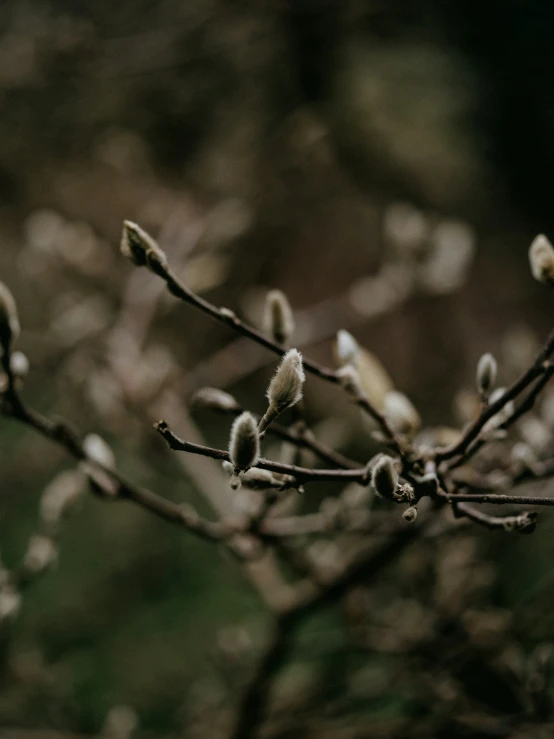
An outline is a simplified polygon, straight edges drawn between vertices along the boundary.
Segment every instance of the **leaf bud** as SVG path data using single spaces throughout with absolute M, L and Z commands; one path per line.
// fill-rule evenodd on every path
M 394 465 L 394 460 L 389 456 L 383 454 L 372 468 L 371 479 L 372 484 L 376 492 L 384 498 L 393 499 L 398 486 L 398 474 Z
M 477 365 L 476 378 L 477 389 L 482 397 L 486 397 L 486 396 L 495 384 L 497 375 L 497 363 L 495 358 L 492 354 L 487 352 L 481 356 Z
M 540 233 L 533 241 L 529 250 L 529 260 L 532 274 L 535 279 L 550 286 L 554 286 L 554 248 L 548 238 L 544 235 Z
M 294 330 L 294 316 L 288 299 L 282 291 L 278 290 L 270 290 L 266 297 L 264 316 L 264 325 L 266 330 L 276 342 L 282 344 L 288 341 Z
M 122 254 L 133 262 L 136 266 L 145 266 L 149 267 L 158 266 L 164 268 L 167 266 L 167 259 L 165 254 L 154 239 L 145 231 L 135 223 L 127 220 L 124 222 L 121 241 L 121 250 Z
M 235 419 L 231 429 L 229 448 L 230 459 L 235 469 L 243 471 L 255 465 L 258 459 L 260 450 L 259 437 L 256 421 L 250 412 L 245 411 Z

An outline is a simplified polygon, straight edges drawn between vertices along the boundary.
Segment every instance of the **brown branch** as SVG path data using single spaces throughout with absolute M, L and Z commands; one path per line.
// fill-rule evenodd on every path
M 524 512 L 516 516 L 496 517 L 483 512 L 466 503 L 460 502 L 453 502 L 453 509 L 456 516 L 463 516 L 490 529 L 502 529 L 506 531 L 516 531 L 520 533 L 531 533 L 535 530 L 536 524 L 536 513 L 530 512 Z
M 347 469 L 322 469 L 308 468 L 276 462 L 262 458 L 260 458 L 254 467 L 293 476 L 299 484 L 317 481 L 342 481 L 357 482 L 362 485 L 367 485 L 369 481 L 367 468 Z M 173 450 L 196 454 L 212 458 L 219 461 L 231 461 L 228 452 L 183 440 L 174 434 L 164 420 L 160 420 L 153 426 Z
M 487 503 L 500 505 L 505 504 L 521 505 L 540 506 L 554 506 L 554 498 L 550 497 L 528 496 L 516 496 L 501 494 L 494 494 L 484 493 L 480 494 L 472 493 L 462 493 L 450 494 L 438 491 L 437 496 L 452 503 L 457 502 Z
M 235 533 L 227 526 L 201 518 L 191 506 L 176 504 L 151 491 L 133 484 L 125 478 L 116 470 L 87 455 L 76 434 L 62 421 L 53 421 L 32 410 L 25 407 L 13 388 L 5 393 L 2 404 L 2 414 L 36 430 L 43 436 L 60 445 L 76 460 L 90 465 L 92 471 L 97 470 L 104 474 L 116 486 L 109 484 L 104 485 L 101 477 L 93 474 L 93 485 L 105 498 L 128 500 L 164 520 L 183 527 L 205 539 L 213 541 L 221 541 Z
M 344 469 L 358 469 L 360 464 L 343 455 L 313 438 L 309 432 L 303 432 L 295 428 L 287 428 L 277 423 L 273 422 L 267 429 L 266 434 L 270 434 L 290 443 L 300 448 L 308 449 L 318 456 L 321 460 Z M 244 409 L 238 406 L 236 409 L 214 409 L 216 412 L 235 417 L 241 414 Z M 261 416 L 257 414 L 252 414 L 259 424 Z
M 510 401 L 516 398 L 537 378 L 546 373 L 550 373 L 552 369 L 549 359 L 554 351 L 554 329 L 530 368 L 504 392 L 500 398 L 486 407 L 480 415 L 464 432 L 460 440 L 454 444 L 436 450 L 435 455 L 436 462 L 443 461 L 459 455 L 463 455 L 470 445 L 479 435 L 487 421 L 496 415 Z
M 279 617 L 273 637 L 250 682 L 238 709 L 238 714 L 233 728 L 230 734 L 230 739 L 252 739 L 257 735 L 259 727 L 267 711 L 267 706 L 272 685 L 281 666 L 290 652 L 293 633 L 301 621 L 320 607 L 336 603 L 353 587 L 362 582 L 367 585 L 389 564 L 399 556 L 409 544 L 416 540 L 423 526 L 401 530 L 379 549 L 372 548 L 369 552 L 365 551 L 353 559 L 342 572 L 330 579 L 324 587 L 310 581 L 304 590 L 299 591 L 299 595 Z
M 153 260 L 147 265 L 151 270 L 164 280 L 170 293 L 182 301 L 189 304 L 208 315 L 215 320 L 228 326 L 237 332 L 281 357 L 287 352 L 285 347 L 269 339 L 261 332 L 244 322 L 230 310 L 225 308 L 219 308 L 190 290 L 185 284 L 181 282 L 171 269 L 162 260 Z M 402 442 L 384 415 L 373 406 L 367 397 L 361 396 L 357 401 L 359 406 L 377 422 L 386 436 L 391 440 L 393 448 L 401 454 L 403 449 Z M 303 366 L 306 371 L 322 379 L 337 385 L 340 384 L 340 378 L 336 371 L 314 361 L 303 358 Z

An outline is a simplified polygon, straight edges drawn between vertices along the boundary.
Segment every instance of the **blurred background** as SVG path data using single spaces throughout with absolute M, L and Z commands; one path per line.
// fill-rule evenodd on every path
M 166 415 L 180 435 L 224 448 L 231 420 L 187 407 L 192 392 L 204 385 L 220 386 L 260 413 L 275 360 L 165 294 L 153 275 L 132 269 L 118 249 L 123 218 L 134 220 L 158 238 L 175 269 L 192 289 L 260 326 L 262 298 L 270 287 L 285 291 L 297 314 L 296 344 L 309 356 L 332 366 L 335 332 L 344 327 L 384 364 L 394 386 L 408 394 L 428 426 L 460 426 L 472 406 L 475 363 L 487 349 L 498 357 L 502 385 L 524 368 L 553 322 L 551 295 L 528 274 L 527 247 L 536 232 L 554 236 L 551 177 L 554 170 L 554 7 L 542 2 L 451 0 L 154 0 L 4 0 L 0 10 L 0 276 L 17 298 L 23 330 L 19 346 L 31 363 L 24 395 L 31 406 L 106 440 L 128 477 L 214 517 L 206 498 L 231 506 L 229 487 L 215 462 L 173 457 L 152 429 L 153 420 Z M 266 638 L 270 615 L 238 566 L 217 549 L 132 507 L 79 494 L 83 483 L 68 456 L 45 440 L 5 419 L 0 425 L 0 556 L 8 571 L 30 555 L 58 561 L 16 601 L 0 600 L 0 734 L 13 737 L 112 736 L 223 737 L 236 701 Z M 519 537 L 470 526 L 414 546 L 370 588 L 361 588 L 307 623 L 278 682 L 263 736 L 344 739 L 384 736 L 553 737 L 547 664 L 554 621 L 552 610 L 554 521 L 545 509 L 534 537 Z M 318 437 L 365 463 L 376 444 L 341 394 L 310 378 L 306 391 L 306 416 Z M 60 489 L 79 501 L 57 534 L 55 552 L 29 548 Z M 527 432 L 552 440 L 553 403 Z M 334 561 L 336 542 L 323 539 L 314 554 Z M 302 511 L 317 510 L 322 495 L 315 490 L 302 501 Z

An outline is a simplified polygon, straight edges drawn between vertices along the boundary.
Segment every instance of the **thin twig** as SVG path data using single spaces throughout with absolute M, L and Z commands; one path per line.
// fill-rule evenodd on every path
M 479 435 L 487 421 L 496 415 L 510 401 L 517 397 L 537 378 L 546 373 L 551 373 L 551 366 L 548 361 L 554 350 L 554 330 L 553 330 L 531 367 L 503 393 L 501 397 L 493 403 L 487 406 L 473 423 L 469 425 L 458 442 L 449 446 L 440 448 L 435 453 L 435 461 L 438 462 L 462 455 Z
M 366 467 L 354 469 L 322 469 L 308 468 L 276 462 L 262 458 L 260 458 L 254 467 L 292 476 L 301 484 L 317 481 L 342 481 L 357 482 L 362 485 L 367 485 L 369 481 L 368 471 Z M 226 451 L 182 440 L 172 432 L 165 420 L 160 420 L 154 426 L 159 433 L 173 450 L 205 456 L 220 461 L 230 461 L 229 453 Z
M 334 450 L 313 437 L 309 431 L 303 432 L 296 427 L 288 428 L 275 422 L 268 427 L 266 433 L 277 437 L 298 447 L 310 450 L 323 461 L 335 465 L 340 468 L 349 469 L 359 469 L 359 463 Z M 214 409 L 216 412 L 235 417 L 241 414 L 244 409 L 240 407 L 233 409 Z M 259 414 L 252 414 L 258 423 L 261 417 Z
M 507 531 L 514 530 L 523 533 L 531 533 L 535 528 L 536 514 L 527 512 L 522 513 L 516 516 L 511 516 L 499 517 L 490 515 L 481 511 L 466 503 L 460 502 L 454 502 L 453 507 L 456 516 L 463 516 L 490 529 L 501 529 Z
M 237 332 L 281 357 L 286 353 L 286 349 L 243 321 L 231 310 L 224 308 L 219 308 L 190 290 L 165 263 L 155 260 L 148 266 L 152 271 L 164 280 L 170 293 L 182 301 L 191 305 L 208 315 L 215 320 L 228 326 Z M 390 439 L 395 450 L 400 452 L 404 449 L 402 442 L 384 415 L 374 407 L 367 397 L 359 397 L 358 405 L 376 421 L 388 439 Z M 335 384 L 340 384 L 340 378 L 336 371 L 314 361 L 303 357 L 303 366 L 306 371 L 322 379 Z
M 439 492 L 437 496 L 451 502 L 464 502 L 499 504 L 528 505 L 531 506 L 554 506 L 554 497 L 525 496 L 516 496 L 501 494 L 494 494 L 484 493 L 480 494 L 472 493 L 461 493 L 451 494 Z

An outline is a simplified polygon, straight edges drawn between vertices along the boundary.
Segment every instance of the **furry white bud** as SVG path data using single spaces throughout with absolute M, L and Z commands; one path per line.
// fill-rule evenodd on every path
M 115 456 L 112 450 L 103 438 L 96 434 L 92 433 L 87 435 L 83 442 L 83 450 L 89 459 L 93 460 L 106 467 L 113 467 L 115 464 Z
M 374 465 L 371 472 L 371 479 L 372 485 L 376 492 L 383 497 L 393 500 L 398 486 L 398 474 L 395 468 L 394 463 L 392 458 L 386 455 L 382 455 Z
M 271 380 L 266 394 L 269 401 L 269 406 L 259 425 L 259 432 L 262 433 L 279 414 L 299 402 L 302 397 L 303 384 L 305 380 L 305 376 L 302 363 L 302 356 L 298 350 L 292 348 L 284 356 L 275 374 Z
M 17 377 L 23 378 L 28 374 L 30 367 L 29 361 L 27 357 L 24 353 L 20 351 L 16 351 L 11 355 L 10 360 L 10 368 L 13 375 Z
M 24 569 L 30 574 L 34 575 L 38 574 L 57 562 L 58 555 L 56 547 L 53 541 L 48 537 L 40 535 L 35 535 L 30 539 L 27 551 L 24 558 L 23 565 Z
M 124 222 L 121 241 L 121 250 L 122 254 L 138 266 L 146 266 L 150 267 L 156 265 L 163 267 L 167 267 L 167 259 L 165 254 L 154 239 L 145 231 L 135 223 L 126 220 Z
M 529 258 L 532 275 L 537 280 L 550 286 L 554 286 L 554 248 L 548 238 L 541 233 L 533 241 L 529 250 Z
M 12 344 L 16 341 L 20 333 L 20 327 L 15 299 L 9 289 L 4 283 L 0 282 L 0 345 L 3 352 L 10 352 Z
M 295 479 L 289 475 L 278 475 L 268 470 L 257 468 L 252 468 L 242 474 L 240 480 L 243 485 L 248 488 L 254 490 L 266 490 L 274 488 L 284 489 L 295 485 Z M 229 462 L 223 462 L 223 467 L 232 478 L 234 474 L 234 466 Z
M 195 405 L 200 407 L 229 412 L 240 410 L 240 406 L 236 399 L 230 394 L 217 388 L 205 387 L 200 389 L 193 395 L 192 402 Z
M 481 396 L 485 397 L 495 384 L 497 375 L 497 363 L 495 357 L 490 353 L 486 353 L 481 356 L 477 365 L 476 376 L 476 380 L 477 388 Z
M 259 437 L 256 421 L 250 412 L 245 411 L 235 419 L 231 431 L 229 447 L 229 453 L 231 462 L 236 469 L 244 471 L 255 465 L 258 459 L 260 450 Z
M 421 427 L 421 420 L 417 411 L 407 396 L 400 392 L 396 391 L 391 391 L 385 394 L 383 412 L 386 417 L 395 431 L 405 434 L 413 434 Z
M 287 342 L 294 330 L 294 316 L 289 302 L 285 294 L 279 290 L 272 290 L 267 293 L 264 314 L 264 325 L 265 329 L 275 341 L 281 344 Z
M 346 330 L 341 329 L 337 332 L 336 341 L 336 350 L 339 361 L 342 365 L 355 365 L 360 355 L 360 348 L 354 337 Z

